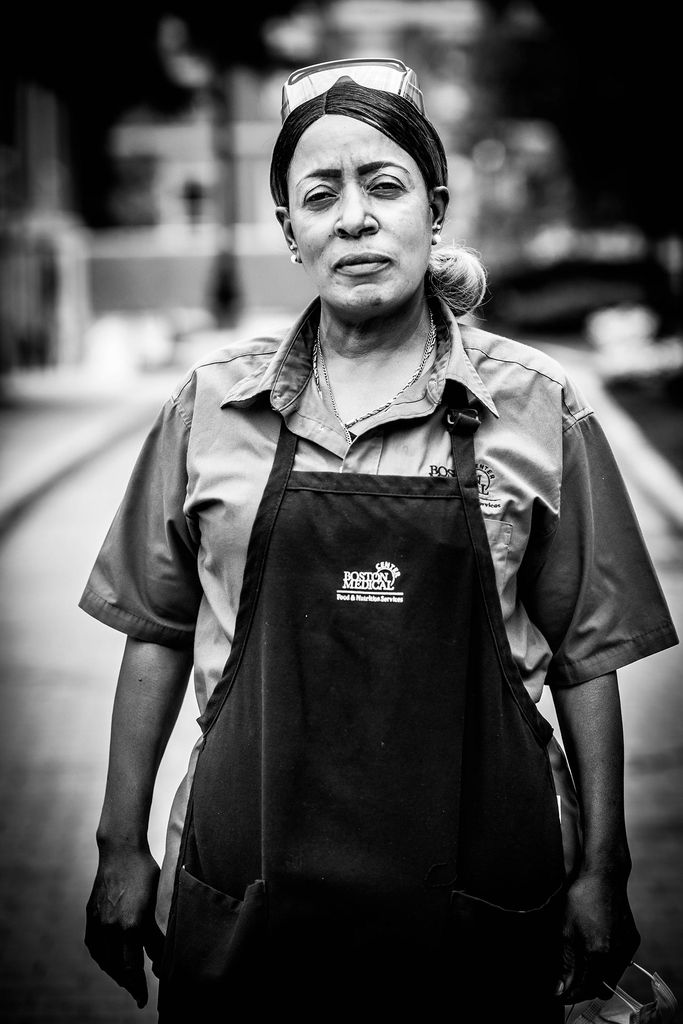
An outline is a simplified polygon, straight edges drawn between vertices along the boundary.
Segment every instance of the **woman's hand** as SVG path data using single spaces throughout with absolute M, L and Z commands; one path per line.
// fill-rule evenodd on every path
M 565 916 L 563 962 L 557 995 L 563 994 L 566 1004 L 606 994 L 600 983 L 616 984 L 637 949 L 640 940 L 627 898 L 627 883 L 631 868 L 624 818 L 623 728 L 616 672 L 612 672 L 577 685 L 556 691 L 553 695 L 561 731 L 578 794 L 581 811 L 583 868 L 568 890 Z
M 159 867 L 149 851 L 130 847 L 122 847 L 101 853 L 98 869 L 86 910 L 85 943 L 92 957 L 105 972 L 130 993 L 140 1009 L 147 1004 L 148 990 L 144 967 L 144 951 L 151 958 L 153 972 L 157 973 L 164 940 L 163 934 L 156 924 L 154 913 L 158 881 L 160 872 Z
M 566 1005 L 606 994 L 601 982 L 607 981 L 611 987 L 615 985 L 630 962 L 639 944 L 640 940 L 627 898 L 625 876 L 617 878 L 607 873 L 588 872 L 579 875 L 568 890 L 564 924 L 562 969 L 557 994 L 562 994 Z
M 151 957 L 153 972 L 161 954 L 163 936 L 155 921 L 154 912 L 160 870 L 147 845 L 149 815 L 158 767 L 182 702 L 192 662 L 192 653 L 127 638 L 113 708 L 110 750 L 104 803 L 97 833 L 100 858 L 97 874 L 87 906 L 85 942 L 92 956 L 102 969 L 130 993 L 141 1009 L 146 1004 L 148 996 L 144 967 L 144 950 Z

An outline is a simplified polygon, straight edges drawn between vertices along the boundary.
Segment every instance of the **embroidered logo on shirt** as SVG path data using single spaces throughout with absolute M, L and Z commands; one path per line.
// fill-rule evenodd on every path
M 476 473 L 480 505 L 484 513 L 494 514 L 502 511 L 502 502 L 491 494 L 491 486 L 496 477 L 492 469 L 482 461 L 476 464 Z M 443 478 L 455 476 L 455 469 L 442 465 L 430 464 L 429 469 L 429 476 Z
M 491 494 L 491 486 L 496 477 L 492 469 L 486 464 L 479 461 L 476 465 L 476 472 L 480 506 L 483 512 L 494 513 L 499 513 L 502 509 L 502 502 Z
M 403 592 L 395 590 L 395 583 L 401 573 L 397 566 L 391 562 L 382 561 L 377 563 L 374 569 L 369 571 L 346 570 L 343 574 L 342 586 L 337 591 L 337 600 L 341 601 L 362 602 L 403 603 Z

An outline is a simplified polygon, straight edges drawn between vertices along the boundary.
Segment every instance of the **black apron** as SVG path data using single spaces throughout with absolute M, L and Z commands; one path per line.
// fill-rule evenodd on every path
M 231 657 L 200 721 L 205 739 L 197 760 L 179 858 L 159 989 L 160 1021 L 242 1021 L 255 1011 L 286 1012 L 306 1021 L 394 1019 L 469 1020 L 477 1007 L 497 1006 L 534 1004 L 546 1024 L 557 978 L 565 875 L 555 792 L 546 747 L 553 729 L 538 712 L 522 682 L 507 641 L 478 493 L 472 436 L 480 422 L 475 409 L 446 410 L 456 473 L 452 479 L 292 471 L 296 439 L 283 422 L 274 462 L 252 530 Z

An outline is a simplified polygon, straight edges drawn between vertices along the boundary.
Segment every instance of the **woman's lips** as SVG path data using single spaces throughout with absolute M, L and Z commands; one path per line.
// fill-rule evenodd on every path
M 344 257 L 337 262 L 335 266 L 335 270 L 341 273 L 355 275 L 366 273 L 375 273 L 387 266 L 390 261 L 386 256 L 375 253 L 360 253 Z

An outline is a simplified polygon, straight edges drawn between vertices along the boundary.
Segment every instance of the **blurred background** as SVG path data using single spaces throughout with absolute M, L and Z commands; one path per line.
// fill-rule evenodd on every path
M 142 1013 L 91 964 L 82 945 L 83 911 L 95 866 L 94 834 L 104 783 L 111 699 L 123 640 L 77 611 L 77 601 L 148 426 L 173 383 L 207 350 L 290 320 L 313 295 L 306 276 L 289 262 L 268 189 L 270 151 L 279 127 L 281 83 L 295 67 L 344 56 L 398 56 L 414 69 L 449 156 L 451 203 L 443 237 L 477 248 L 489 270 L 489 290 L 479 323 L 550 351 L 572 372 L 599 413 L 615 449 L 679 629 L 683 607 L 683 228 L 678 121 L 680 41 L 676 4 L 621 5 L 603 0 L 254 0 L 240 7 L 201 0 L 147 0 L 86 7 L 26 1 L 15 6 L 0 35 L 0 623 L 0 798 L 0 1012 L 4 1021 L 152 1021 L 154 998 Z M 674 650 L 622 673 L 627 744 L 627 799 L 635 864 L 633 896 L 643 936 L 643 963 L 680 987 L 683 983 L 681 656 Z M 190 698 L 162 767 L 150 836 L 155 851 L 162 851 L 165 816 L 197 729 Z
M 2 34 L 2 133 L 0 137 L 0 365 L 5 368 L 74 363 L 88 357 L 102 320 L 113 313 L 135 326 L 152 318 L 171 341 L 202 326 L 226 325 L 244 308 L 296 309 L 309 295 L 304 277 L 286 263 L 268 189 L 269 153 L 278 128 L 281 83 L 294 67 L 342 55 L 397 54 L 418 71 L 429 114 L 442 134 L 450 159 L 452 198 L 448 235 L 480 249 L 492 274 L 487 315 L 518 331 L 582 331 L 590 314 L 609 306 L 645 306 L 657 322 L 652 329 L 660 338 L 680 332 L 682 272 L 680 159 L 672 103 L 678 87 L 677 40 L 672 5 L 658 0 L 629 12 L 604 0 L 320 0 L 303 4 L 285 0 L 255 0 L 236 12 L 205 0 L 147 1 L 85 11 L 31 2 L 21 4 Z M 139 356 L 161 359 L 161 347 Z

